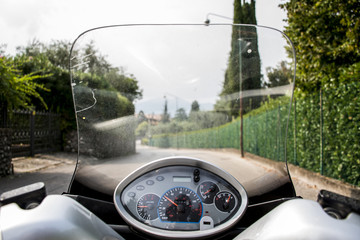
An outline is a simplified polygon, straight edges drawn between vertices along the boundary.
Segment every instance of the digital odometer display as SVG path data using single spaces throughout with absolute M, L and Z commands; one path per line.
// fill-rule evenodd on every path
M 192 179 L 190 176 L 174 176 L 173 178 L 173 182 L 174 182 L 185 183 L 183 182 L 189 183 L 193 180 Z

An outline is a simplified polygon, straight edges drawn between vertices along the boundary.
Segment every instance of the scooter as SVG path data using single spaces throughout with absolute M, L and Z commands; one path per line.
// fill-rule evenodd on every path
M 68 191 L 60 195 L 46 195 L 44 183 L 34 184 L 2 194 L 0 213 L 0 239 L 230 239 L 358 239 L 360 235 L 359 201 L 324 190 L 320 191 L 318 202 L 304 199 L 296 195 L 287 164 L 287 132 L 295 81 L 295 50 L 290 40 L 283 32 L 267 27 L 238 24 L 137 24 L 105 26 L 91 29 L 79 35 L 73 43 L 70 55 L 71 85 L 78 128 L 78 159 Z M 274 74 L 281 62 L 287 69 L 274 78 Z

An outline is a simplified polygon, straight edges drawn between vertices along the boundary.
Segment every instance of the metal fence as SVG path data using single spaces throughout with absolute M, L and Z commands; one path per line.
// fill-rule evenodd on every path
M 12 157 L 29 156 L 39 153 L 55 151 L 61 149 L 60 115 L 47 112 L 39 112 L 24 110 L 14 110 L 6 119 L 6 121 L 2 121 L 2 129 L 11 129 L 11 149 Z
M 347 182 L 360 187 L 360 82 L 347 83 L 334 88 L 323 89 L 318 92 L 299 97 L 294 101 L 290 117 L 287 139 L 287 154 L 286 159 L 290 163 L 320 174 Z M 280 105 L 270 110 L 265 110 L 251 116 L 244 117 L 244 148 L 247 152 L 277 161 L 285 159 L 285 143 L 279 140 L 285 139 L 285 129 L 279 126 L 286 126 L 287 109 Z M 154 136 L 149 141 L 149 145 L 160 147 L 209 148 L 239 148 L 240 126 L 239 119 L 225 125 L 214 128 L 197 131 Z

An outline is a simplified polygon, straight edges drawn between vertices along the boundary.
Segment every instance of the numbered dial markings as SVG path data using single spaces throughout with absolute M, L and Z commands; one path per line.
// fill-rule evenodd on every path
M 215 205 L 217 208 L 219 210 L 223 212 L 231 212 L 234 208 L 236 204 L 236 200 L 235 196 L 231 193 L 226 191 L 223 191 L 216 194 L 215 199 Z
M 137 205 L 137 210 L 138 214 L 142 219 L 147 220 L 153 220 L 157 218 L 158 218 L 157 210 L 157 206 L 160 198 L 155 194 L 145 194 L 138 200 Z
M 219 190 L 218 186 L 214 183 L 210 181 L 205 181 L 199 185 L 197 192 L 199 195 L 203 203 L 208 204 L 212 204 L 214 200 L 215 195 L 219 192 Z
M 161 221 L 170 222 L 199 222 L 202 216 L 202 203 L 199 197 L 195 192 L 190 189 L 183 187 L 176 187 L 167 191 L 161 198 L 159 202 L 158 210 L 158 214 Z

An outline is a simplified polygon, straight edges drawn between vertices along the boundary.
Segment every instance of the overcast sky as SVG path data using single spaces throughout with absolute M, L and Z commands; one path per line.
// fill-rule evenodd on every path
M 208 13 L 213 13 L 233 18 L 233 0 L 118 0 L 104 0 L 100 1 L 84 0 L 0 0 L 1 11 L 0 18 L 0 44 L 7 44 L 7 53 L 13 54 L 16 46 L 24 46 L 31 40 L 35 38 L 43 42 L 48 42 L 52 40 L 67 40 L 72 41 L 82 32 L 90 28 L 105 25 L 131 23 L 203 23 Z M 256 0 L 256 12 L 258 24 L 272 27 L 283 30 L 284 23 L 283 21 L 286 17 L 286 13 L 277 6 L 284 0 Z M 211 15 L 210 19 L 214 23 L 228 23 L 231 21 Z

